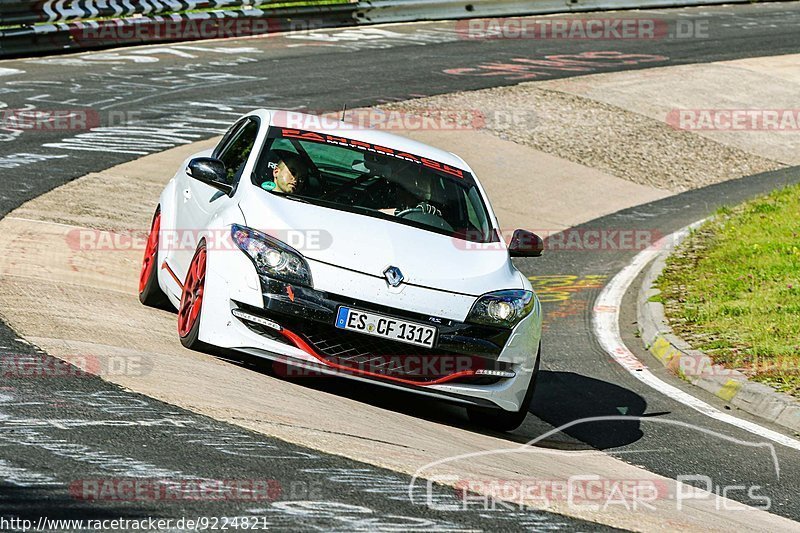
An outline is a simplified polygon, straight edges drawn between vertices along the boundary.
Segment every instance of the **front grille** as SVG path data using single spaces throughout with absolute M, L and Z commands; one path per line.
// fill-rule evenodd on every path
M 465 370 L 510 370 L 512 365 L 490 358 L 439 349 L 431 349 L 337 328 L 330 323 L 320 322 L 307 317 L 301 318 L 262 309 L 236 302 L 242 310 L 274 321 L 300 336 L 321 356 L 329 363 L 354 370 L 363 371 L 384 376 L 404 379 L 422 383 L 430 382 Z M 475 376 L 463 376 L 448 382 L 484 385 L 495 383 L 504 378 L 495 376 L 479 375 Z M 250 329 L 272 340 L 289 344 L 286 338 L 270 328 L 243 320 Z
M 432 381 L 464 370 L 490 369 L 505 370 L 507 365 L 489 359 L 452 352 L 426 348 L 369 335 L 342 330 L 329 325 L 311 322 L 294 325 L 309 343 L 331 363 L 355 369 L 378 374 L 423 382 Z M 467 376 L 459 381 L 479 382 L 483 384 L 495 382 L 500 378 L 488 376 Z

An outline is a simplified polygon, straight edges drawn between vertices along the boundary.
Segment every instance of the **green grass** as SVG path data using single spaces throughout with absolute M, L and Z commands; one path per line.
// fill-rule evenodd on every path
M 674 330 L 695 348 L 705 351 L 718 363 L 740 370 L 752 378 L 800 398 L 800 186 L 785 188 L 737 207 L 720 209 L 714 219 L 693 233 L 668 260 L 666 269 L 657 282 L 667 315 Z

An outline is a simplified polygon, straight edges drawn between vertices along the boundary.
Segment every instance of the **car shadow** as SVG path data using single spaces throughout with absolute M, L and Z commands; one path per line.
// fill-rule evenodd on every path
M 601 380 L 570 372 L 542 371 L 532 402 L 530 412 L 553 427 L 560 427 L 583 419 L 599 417 L 618 417 L 622 416 L 639 417 L 645 415 L 647 404 L 642 396 L 626 388 Z M 563 430 L 564 433 L 596 449 L 602 450 L 629 445 L 644 437 L 638 417 L 631 420 L 606 420 L 578 423 Z M 525 433 L 525 437 L 534 438 L 537 435 L 527 434 L 524 426 L 514 434 Z
M 537 447 L 567 450 L 609 449 L 628 445 L 642 438 L 639 420 L 608 420 L 578 423 L 541 439 L 554 429 L 582 419 L 609 416 L 626 416 L 636 417 L 644 415 L 648 404 L 641 396 L 625 388 L 597 379 L 570 372 L 540 371 L 536 390 L 529 415 L 521 427 L 512 432 L 503 433 L 485 429 L 470 422 L 463 407 L 407 392 L 342 378 L 318 377 L 286 378 L 282 372 L 275 372 L 270 362 L 263 359 L 234 352 L 217 355 L 228 361 L 242 365 L 252 370 L 308 388 L 342 396 L 356 401 L 438 423 L 500 438 L 513 442 L 524 443 L 534 440 Z

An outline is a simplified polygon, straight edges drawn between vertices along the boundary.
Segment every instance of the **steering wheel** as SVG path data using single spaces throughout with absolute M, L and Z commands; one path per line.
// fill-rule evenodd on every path
M 418 212 L 422 213 L 424 212 L 421 208 L 417 207 L 413 207 L 415 208 L 409 208 L 395 214 L 395 217 L 402 218 L 414 212 Z
M 441 218 L 441 212 L 438 208 L 428 202 L 422 201 L 417 206 L 403 210 L 394 215 L 397 217 L 403 217 L 410 214 L 414 212 L 419 212 L 424 215 L 430 215 L 435 216 Z
M 435 214 L 422 208 L 416 207 L 410 209 L 406 209 L 396 214 L 395 217 L 405 219 L 414 222 L 420 223 L 447 231 L 453 231 L 453 227 L 439 214 Z

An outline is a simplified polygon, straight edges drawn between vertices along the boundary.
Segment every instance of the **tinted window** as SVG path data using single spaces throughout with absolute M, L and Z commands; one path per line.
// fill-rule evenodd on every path
M 220 141 L 216 146 L 211 157 L 218 158 L 220 153 L 227 145 L 231 137 L 241 128 L 244 123 L 246 119 L 236 123 L 229 128 Z
M 495 242 L 497 237 L 489 222 L 488 211 L 472 175 L 465 171 L 421 157 L 335 136 L 272 127 L 252 177 L 253 183 L 272 194 L 278 194 L 323 206 L 409 225 L 475 242 Z M 300 176 L 295 187 L 281 190 L 280 178 L 282 167 L 288 160 L 295 170 L 301 163 Z
M 225 164 L 226 172 L 226 182 L 232 185 L 238 180 L 245 164 L 254 146 L 259 127 L 255 120 L 248 120 L 236 130 L 231 132 L 229 140 L 227 145 L 223 147 L 218 158 Z

